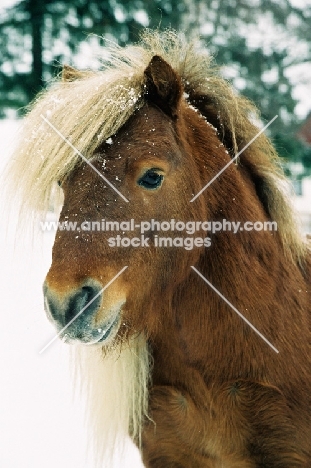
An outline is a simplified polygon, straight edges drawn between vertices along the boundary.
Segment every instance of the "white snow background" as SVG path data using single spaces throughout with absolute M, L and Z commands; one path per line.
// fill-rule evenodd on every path
M 57 340 L 45 351 L 40 355 L 39 351 L 55 334 L 52 326 L 45 316 L 43 304 L 42 285 L 51 261 L 51 251 L 54 234 L 45 232 L 42 240 L 34 238 L 32 243 L 29 238 L 14 237 L 14 225 L 18 216 L 17 207 L 10 206 L 10 223 L 3 213 L 6 202 L 0 187 L 0 468 L 91 468 L 95 466 L 91 456 L 86 456 L 87 434 L 84 419 L 85 401 L 78 395 L 74 396 L 69 360 L 69 346 Z M 18 121 L 0 121 L 0 174 L 3 169 L 12 145 L 15 141 Z M 111 468 L 138 468 L 142 467 L 138 451 L 130 443 L 121 461 L 117 456 L 115 463 Z

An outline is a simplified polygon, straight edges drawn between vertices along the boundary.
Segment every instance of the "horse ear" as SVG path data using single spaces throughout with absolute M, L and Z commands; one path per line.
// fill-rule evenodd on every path
M 177 111 L 179 102 L 182 95 L 183 89 L 181 81 L 177 74 L 169 64 L 159 56 L 155 55 L 150 62 L 144 73 L 146 80 L 146 94 L 147 100 L 153 103 L 163 110 L 168 115 L 173 118 L 177 118 Z
M 87 72 L 80 71 L 70 66 L 65 64 L 63 67 L 62 72 L 62 81 L 67 82 L 69 82 L 77 80 L 82 78 L 85 77 L 86 73 Z

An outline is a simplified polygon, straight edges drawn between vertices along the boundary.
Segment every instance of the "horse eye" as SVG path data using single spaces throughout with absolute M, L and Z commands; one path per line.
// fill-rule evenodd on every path
M 147 189 L 152 190 L 159 188 L 161 186 L 163 179 L 163 175 L 159 174 L 154 170 L 150 168 L 138 181 L 138 185 L 142 186 Z

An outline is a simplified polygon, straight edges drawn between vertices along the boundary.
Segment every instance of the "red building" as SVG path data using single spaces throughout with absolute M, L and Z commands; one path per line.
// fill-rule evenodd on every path
M 300 129 L 297 133 L 297 137 L 301 140 L 306 144 L 311 146 L 311 112 L 310 112 L 307 117 L 304 123 Z

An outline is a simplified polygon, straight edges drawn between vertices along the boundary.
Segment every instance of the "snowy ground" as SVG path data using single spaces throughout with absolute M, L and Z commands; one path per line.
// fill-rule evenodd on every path
M 12 234 L 7 229 L 7 219 L 2 216 L 1 210 L 4 206 L 3 197 L 0 193 L 0 291 L 1 297 L 0 324 L 0 468 L 91 468 L 95 466 L 91 457 L 86 456 L 86 430 L 84 422 L 84 401 L 77 395 L 74 399 L 70 375 L 68 345 L 56 341 L 40 356 L 39 351 L 55 334 L 44 313 L 41 287 L 51 259 L 52 234 L 45 234 L 42 243 L 35 239 L 33 247 L 28 240 L 19 238 L 17 244 Z M 0 173 L 9 152 L 9 146 L 14 140 L 18 124 L 13 121 L 0 121 Z M 112 468 L 142 468 L 136 448 L 130 446 L 122 461 L 118 460 Z M 17 214 L 11 209 L 11 220 L 16 219 Z

